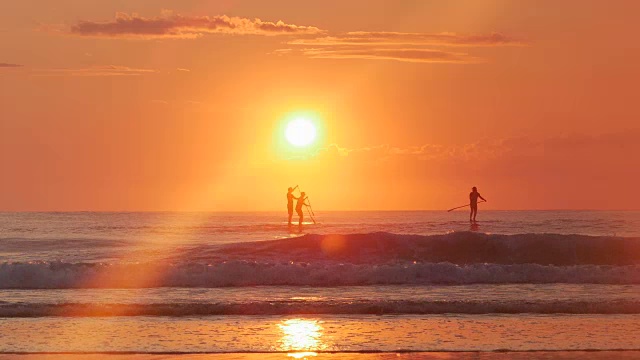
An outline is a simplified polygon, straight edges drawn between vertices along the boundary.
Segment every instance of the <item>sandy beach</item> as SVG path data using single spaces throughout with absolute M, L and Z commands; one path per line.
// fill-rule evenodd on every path
M 636 359 L 640 358 L 640 351 L 541 351 L 537 352 L 427 352 L 405 353 L 270 353 L 260 353 L 244 354 L 240 353 L 220 354 L 69 354 L 65 353 L 59 354 L 6 354 L 0 355 L 0 360 L 118 360 L 122 359 L 133 360 L 289 360 L 293 359 L 320 360 L 388 360 L 395 359 L 404 360 L 490 360 L 534 360 L 555 359 L 564 360 L 579 359 L 600 360 L 617 359 L 621 360 Z

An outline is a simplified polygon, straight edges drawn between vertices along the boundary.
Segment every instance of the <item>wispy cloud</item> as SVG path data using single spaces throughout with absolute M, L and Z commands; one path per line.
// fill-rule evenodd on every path
M 453 52 L 441 50 L 404 48 L 373 48 L 351 47 L 333 47 L 331 48 L 308 48 L 297 50 L 309 58 L 324 59 L 362 59 L 385 60 L 420 63 L 477 63 L 483 60 L 470 56 L 465 53 Z M 279 53 L 287 53 L 295 50 L 286 49 L 286 51 Z
M 155 39 L 162 38 L 196 38 L 208 34 L 262 35 L 318 34 L 324 32 L 318 27 L 289 24 L 282 21 L 270 22 L 259 19 L 252 19 L 222 15 L 214 16 L 186 16 L 166 11 L 159 17 L 143 17 L 136 14 L 117 13 L 114 20 L 104 22 L 82 21 L 70 27 L 70 32 L 75 35 L 84 36 L 119 38 Z
M 291 45 L 318 46 L 359 45 L 364 46 L 375 45 L 379 46 L 404 45 L 441 46 L 454 46 L 467 47 L 490 46 L 522 46 L 526 44 L 523 41 L 498 33 L 468 35 L 453 33 L 413 33 L 391 32 L 349 32 L 343 35 L 318 37 L 314 38 L 298 39 L 287 42 Z
M 471 143 L 456 145 L 426 144 L 418 146 L 404 147 L 398 147 L 386 144 L 359 148 L 350 148 L 342 147 L 337 144 L 331 144 L 317 152 L 316 156 L 322 157 L 326 156 L 337 158 L 360 156 L 372 161 L 385 160 L 393 158 L 410 158 L 422 161 L 436 160 L 453 161 L 487 161 L 503 158 L 534 158 L 558 161 L 564 161 L 568 159 L 591 161 L 599 160 L 604 163 L 612 158 L 621 159 L 640 151 L 640 144 L 636 141 L 640 133 L 640 129 L 631 129 L 624 133 L 614 133 L 592 136 L 580 134 L 552 137 L 512 137 L 497 139 L 486 139 Z M 640 164 L 640 159 L 633 159 L 635 163 Z
M 454 144 L 428 144 L 412 147 L 385 145 L 356 148 L 347 148 L 335 144 L 328 146 L 314 156 L 306 160 L 314 166 L 321 166 L 325 172 L 337 175 L 328 180 L 327 192 L 348 198 L 351 192 L 338 190 L 344 180 L 357 184 L 364 193 L 374 193 L 378 197 L 388 196 L 397 202 L 402 197 L 419 196 L 427 202 L 444 202 L 438 206 L 445 207 L 447 202 L 455 203 L 450 192 L 459 192 L 461 197 L 460 204 L 464 203 L 465 190 L 477 184 L 482 191 L 494 194 L 491 201 L 519 208 L 545 208 L 551 204 L 555 207 L 602 208 L 621 207 L 637 209 L 637 196 L 630 196 L 637 192 L 637 180 L 640 176 L 640 157 L 635 155 L 640 153 L 640 127 L 616 133 L 594 135 L 578 134 L 551 137 L 534 135 L 504 138 L 489 138 L 468 143 Z M 348 200 L 365 204 L 371 200 L 369 196 L 357 195 Z M 615 198 L 622 199 L 616 203 L 611 201 Z
M 19 64 L 6 63 L 0 63 L 0 68 L 18 68 L 24 66 Z
M 380 145 L 367 147 L 357 148 L 350 148 L 342 147 L 339 145 L 334 143 L 320 149 L 316 152 L 316 156 L 322 156 L 326 155 L 335 156 L 345 157 L 355 153 L 365 153 L 374 152 L 380 154 L 384 154 L 388 153 L 389 149 L 389 145 Z
M 456 63 L 460 64 L 479 63 L 485 60 L 470 55 L 464 52 L 452 51 L 451 47 L 489 47 L 512 46 L 525 46 L 525 42 L 500 33 L 478 34 L 467 35 L 454 33 L 414 33 L 392 32 L 349 32 L 340 35 L 293 39 L 285 43 L 290 47 L 277 50 L 273 53 L 281 55 L 300 53 L 310 58 L 337 59 L 354 59 L 387 60 L 418 63 Z
M 450 47 L 482 47 L 525 46 L 526 42 L 501 33 L 473 34 L 461 34 L 450 32 L 434 33 L 386 32 L 353 31 L 329 36 L 326 31 L 314 26 L 291 24 L 282 21 L 272 22 L 241 17 L 231 17 L 226 15 L 204 16 L 182 15 L 166 10 L 158 17 L 144 17 L 137 14 L 117 13 L 113 20 L 105 21 L 81 21 L 67 28 L 66 32 L 78 36 L 124 39 L 190 39 L 212 34 L 253 35 L 273 36 L 278 35 L 294 35 L 298 38 L 286 42 L 288 48 L 277 49 L 273 53 L 280 55 L 291 54 L 301 54 L 309 58 L 322 59 L 352 59 L 385 60 L 418 63 L 450 63 L 465 64 L 482 62 L 483 60 L 460 51 L 453 51 Z
M 103 76 L 138 76 L 146 74 L 158 73 L 158 70 L 139 68 L 135 68 L 124 66 L 109 65 L 105 66 L 95 66 L 83 68 L 64 68 L 38 69 L 34 70 L 34 75 L 39 76 L 86 76 L 90 77 Z

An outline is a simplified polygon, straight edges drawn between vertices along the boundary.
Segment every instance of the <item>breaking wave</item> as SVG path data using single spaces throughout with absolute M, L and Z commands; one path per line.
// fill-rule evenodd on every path
M 537 234 L 504 235 L 469 232 L 456 232 L 440 235 L 404 235 L 379 232 L 378 233 L 339 235 L 320 235 L 310 234 L 295 238 L 266 241 L 237 243 L 215 248 L 197 248 L 185 251 L 181 256 L 190 259 L 207 259 L 266 260 L 315 261 L 324 260 L 357 263 L 384 263 L 404 261 L 430 262 L 434 263 L 445 262 L 460 264 L 487 263 L 504 264 L 533 264 L 567 266 L 572 265 L 640 265 L 640 238 L 608 237 L 577 235 Z
M 229 261 L 229 262 L 210 264 L 190 263 L 178 265 L 146 264 L 29 263 L 0 264 L 0 289 L 113 288 L 194 287 L 233 287 L 267 285 L 316 286 L 394 285 L 399 284 L 422 285 L 438 284 L 443 285 L 531 283 L 536 284 L 559 283 L 588 284 L 640 284 L 640 265 L 618 266 L 599 265 L 545 266 L 537 264 L 480 264 L 460 265 L 448 263 L 353 264 L 349 263 L 263 263 L 244 261 Z
M 200 245 L 170 250 L 162 260 L 136 263 L 130 262 L 139 258 L 110 263 L 67 262 L 0 263 L 0 289 L 113 288 L 188 287 L 233 287 L 263 285 L 324 286 L 383 285 L 406 284 L 426 285 L 433 284 L 506 284 L 511 283 L 640 284 L 640 238 L 632 238 L 545 234 L 499 235 L 468 232 L 456 232 L 442 235 L 402 235 L 386 233 L 339 235 L 306 235 L 296 238 L 206 246 Z

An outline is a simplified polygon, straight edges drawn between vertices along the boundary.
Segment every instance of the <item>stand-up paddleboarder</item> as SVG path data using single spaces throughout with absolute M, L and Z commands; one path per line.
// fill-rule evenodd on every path
M 486 202 L 486 199 L 483 198 L 477 190 L 476 186 L 472 187 L 472 191 L 469 195 L 470 202 L 469 207 L 470 205 L 470 222 L 476 222 L 477 209 L 478 199 L 479 198 Z
M 290 187 L 288 188 L 287 199 L 288 219 L 288 225 L 292 225 L 292 219 L 294 207 L 294 200 L 295 200 L 299 199 L 293 195 L 293 191 L 299 186 L 297 184 L 296 187 Z
M 296 211 L 299 217 L 299 226 L 301 226 L 303 221 L 304 216 L 303 214 L 302 207 L 305 206 L 310 206 L 304 201 L 306 200 L 306 196 L 305 192 L 301 192 L 300 197 L 297 198 Z

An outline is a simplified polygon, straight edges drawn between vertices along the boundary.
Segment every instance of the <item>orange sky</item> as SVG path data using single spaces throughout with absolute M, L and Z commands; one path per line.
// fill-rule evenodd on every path
M 640 69 L 638 2 L 469 0 L 430 1 L 240 0 L 54 1 L 0 1 L 0 194 L 0 210 L 190 210 L 283 210 L 287 186 L 298 184 L 308 192 L 316 210 L 443 209 L 464 204 L 473 185 L 489 200 L 484 209 L 638 209 L 640 176 L 640 108 L 637 103 Z M 284 144 L 283 121 L 298 111 L 315 115 L 322 126 L 319 141 L 311 148 L 295 152 Z

